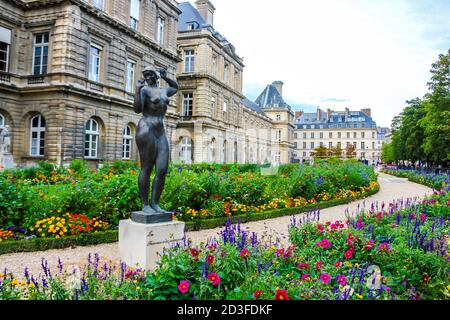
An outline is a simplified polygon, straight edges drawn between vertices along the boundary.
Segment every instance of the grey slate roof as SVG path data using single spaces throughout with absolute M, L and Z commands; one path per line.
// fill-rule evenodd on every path
M 259 114 L 264 115 L 266 114 L 262 111 L 262 110 L 259 105 L 250 100 L 246 98 L 241 101 L 241 102 L 243 105 Z
M 266 108 L 283 107 L 291 108 L 283 99 L 281 95 L 273 84 L 269 84 L 261 94 L 256 100 L 255 103 L 259 105 L 262 109 Z
M 329 115 L 328 112 L 323 111 L 319 109 L 318 111 L 319 115 L 319 119 L 317 116 L 317 112 L 313 113 L 305 113 L 297 120 L 296 125 L 298 129 L 307 129 L 352 128 L 377 128 L 376 123 L 367 115 L 361 111 L 349 111 L 348 113 L 344 111 L 331 111 Z
M 189 2 L 183 2 L 178 4 L 178 8 L 183 12 L 179 15 L 178 26 L 178 31 L 186 31 L 187 29 L 187 24 L 192 22 L 196 22 L 197 24 L 197 28 L 200 29 L 209 26 L 205 21 L 196 8 Z

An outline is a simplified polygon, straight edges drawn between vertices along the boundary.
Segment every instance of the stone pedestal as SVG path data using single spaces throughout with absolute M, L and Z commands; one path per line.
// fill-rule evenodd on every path
M 160 254 L 162 254 L 164 248 L 168 248 L 177 242 L 182 241 L 184 234 L 185 223 L 174 221 L 151 224 L 136 223 L 131 220 L 121 220 L 119 226 L 119 253 L 122 261 L 131 267 L 138 267 L 150 271 L 154 270 L 157 266 L 156 262 L 160 260 Z
M 8 153 L 1 154 L 0 152 L 0 164 L 1 168 L 7 169 L 11 169 L 16 167 L 15 163 L 14 163 L 12 154 Z

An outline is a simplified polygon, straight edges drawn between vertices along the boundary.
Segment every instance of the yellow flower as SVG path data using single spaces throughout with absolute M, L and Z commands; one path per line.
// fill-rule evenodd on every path
M 57 235 L 56 234 L 55 239 L 59 239 L 60 237 L 61 236 Z

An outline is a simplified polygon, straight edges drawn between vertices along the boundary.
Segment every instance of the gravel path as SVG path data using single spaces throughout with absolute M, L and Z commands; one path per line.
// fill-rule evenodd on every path
M 81 266 L 87 264 L 87 258 L 89 253 L 98 253 L 102 258 L 102 262 L 109 262 L 118 263 L 120 259 L 118 251 L 118 243 L 93 246 L 72 248 L 57 250 L 49 250 L 44 252 L 20 253 L 0 255 L 0 273 L 6 267 L 11 271 L 18 275 L 22 274 L 25 267 L 28 266 L 32 274 L 39 274 L 41 271 L 41 260 L 43 256 L 47 260 L 51 270 L 57 270 L 58 256 L 63 262 L 65 267 Z M 376 194 L 368 198 L 347 204 L 321 210 L 321 221 L 345 220 L 345 210 L 348 209 L 350 213 L 356 212 L 359 205 L 369 207 L 371 203 L 377 201 L 380 205 L 383 201 L 387 204 L 392 201 L 397 199 L 413 197 L 422 197 L 432 193 L 432 189 L 421 185 L 410 182 L 405 179 L 395 177 L 380 173 L 379 177 L 380 191 Z M 243 229 L 255 232 L 261 237 L 278 236 L 284 244 L 287 240 L 289 223 L 292 217 L 288 216 L 279 218 L 256 222 L 252 222 L 242 225 Z M 198 243 L 218 235 L 222 228 L 207 230 L 195 232 L 188 232 L 187 235 L 194 243 Z

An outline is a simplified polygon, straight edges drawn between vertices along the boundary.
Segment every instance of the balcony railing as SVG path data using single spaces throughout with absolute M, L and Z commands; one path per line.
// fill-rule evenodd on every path
M 38 75 L 36 76 L 32 76 L 28 77 L 28 84 L 30 85 L 39 84 L 43 84 L 44 82 L 45 75 Z
M 192 115 L 182 115 L 181 117 L 181 121 L 191 121 L 192 119 Z
M 5 82 L 10 83 L 11 81 L 11 75 L 7 73 L 3 72 L 0 72 L 0 82 Z

